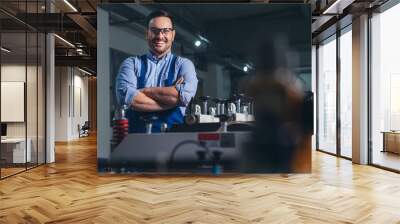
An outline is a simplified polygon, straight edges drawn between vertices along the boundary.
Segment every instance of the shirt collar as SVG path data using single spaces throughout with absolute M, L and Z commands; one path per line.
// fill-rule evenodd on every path
M 165 55 L 160 58 L 157 58 L 153 52 L 149 51 L 147 54 L 147 58 L 152 61 L 156 63 L 159 63 L 157 62 L 165 60 L 169 58 L 171 54 L 171 51 L 170 51 Z

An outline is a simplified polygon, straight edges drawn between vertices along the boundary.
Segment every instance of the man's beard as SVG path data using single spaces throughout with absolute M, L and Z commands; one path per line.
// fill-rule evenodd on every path
M 168 41 L 164 39 L 154 39 L 151 41 L 152 49 L 155 53 L 156 53 L 160 55 L 163 54 L 169 50 Z M 161 42 L 162 43 L 162 47 L 157 47 L 157 42 Z

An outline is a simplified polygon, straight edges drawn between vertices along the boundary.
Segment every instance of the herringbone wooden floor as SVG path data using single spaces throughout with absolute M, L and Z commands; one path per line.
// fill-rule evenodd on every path
M 40 167 L 7 179 L 0 181 L 0 223 L 211 223 L 362 223 L 400 223 L 400 175 L 368 166 L 351 165 L 351 162 L 318 152 L 313 152 L 313 174 L 287 175 L 244 175 L 225 177 L 168 176 L 101 176 L 96 173 L 96 143 L 94 138 L 85 138 L 84 140 L 63 144 L 57 144 L 57 163 Z

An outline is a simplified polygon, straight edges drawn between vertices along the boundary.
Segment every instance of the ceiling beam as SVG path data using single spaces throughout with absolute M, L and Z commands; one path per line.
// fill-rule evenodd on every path
M 96 58 L 88 56 L 55 56 L 55 65 L 58 66 L 76 66 L 87 67 L 93 70 L 94 71 L 96 71 L 97 61 L 96 63 Z
M 72 20 L 79 26 L 83 29 L 82 30 L 91 38 L 87 38 L 87 40 L 86 40 L 91 46 L 95 46 L 97 43 L 97 32 L 96 28 L 91 25 L 86 18 L 79 14 L 68 14 L 67 16 Z

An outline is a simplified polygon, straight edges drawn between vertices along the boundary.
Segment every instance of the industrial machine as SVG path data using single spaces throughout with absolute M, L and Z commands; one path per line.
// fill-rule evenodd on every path
M 239 172 L 242 159 L 241 151 L 249 141 L 254 118 L 251 112 L 251 100 L 244 101 L 244 95 L 237 95 L 228 100 L 205 96 L 191 102 L 186 115 L 184 124 L 177 124 L 170 128 L 162 128 L 161 133 L 151 133 L 152 118 L 146 119 L 146 133 L 127 134 L 128 124 L 124 111 L 128 108 L 123 106 L 116 111 L 113 123 L 113 131 L 112 150 L 110 162 L 113 172 L 127 173 L 132 172 L 177 172 L 194 171 L 218 174 L 224 171 Z
M 240 172 L 241 154 L 250 138 L 251 132 L 178 132 L 176 133 L 133 134 L 130 134 L 112 151 L 110 163 L 114 170 L 109 170 L 112 172 L 126 173 L 135 172 L 177 172 L 188 172 L 209 173 L 218 174 L 222 172 Z
M 281 172 L 309 172 L 310 166 L 309 157 L 308 137 L 312 127 L 308 118 L 311 114 L 312 108 L 312 100 L 300 96 L 291 101 L 284 101 L 280 108 L 268 108 L 269 104 L 263 107 L 253 108 L 253 100 L 243 95 L 236 95 L 228 100 L 208 97 L 203 97 L 192 101 L 187 111 L 184 124 L 176 124 L 171 127 L 161 125 L 160 133 L 151 133 L 151 127 L 154 117 L 146 118 L 146 133 L 128 133 L 128 122 L 125 116 L 124 107 L 117 110 L 113 122 L 113 138 L 111 142 L 111 149 L 110 158 L 101 165 L 102 172 L 113 173 L 200 173 L 211 174 L 248 172 L 252 173 Z M 268 90 L 274 91 L 267 96 L 273 98 L 279 92 L 272 87 Z M 254 113 L 257 113 L 257 124 L 254 119 Z M 258 98 L 258 102 L 270 99 Z M 300 112 L 291 115 L 294 110 Z M 283 85 L 276 85 L 280 87 L 286 87 Z M 285 95 L 281 96 L 292 99 Z M 288 113 L 279 112 L 284 111 Z

